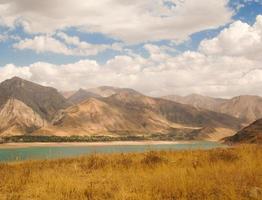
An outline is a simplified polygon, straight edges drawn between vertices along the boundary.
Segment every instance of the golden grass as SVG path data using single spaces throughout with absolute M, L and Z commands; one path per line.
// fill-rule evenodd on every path
M 226 149 L 202 150 L 174 152 L 154 152 L 130 154 L 94 155 L 78 158 L 54 160 L 50 161 L 31 161 L 19 163 L 0 164 L 0 199 L 15 200 L 32 200 L 36 199 L 47 200 L 95 200 L 102 199 L 133 200 L 137 199 L 142 200 L 161 200 L 165 199 L 174 200 L 204 200 L 208 199 L 231 200 L 259 199 L 261 194 L 262 182 L 262 148 L 259 146 L 241 146 L 241 147 Z

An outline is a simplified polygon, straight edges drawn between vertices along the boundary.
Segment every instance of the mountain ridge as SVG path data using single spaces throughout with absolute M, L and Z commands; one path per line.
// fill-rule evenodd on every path
M 25 104 L 30 107 L 42 117 L 49 121 L 50 121 L 53 116 L 59 110 L 68 107 L 70 104 L 66 100 L 56 89 L 51 87 L 47 87 L 22 79 L 18 77 L 14 77 L 3 81 L 0 85 L 0 106 L 4 104 L 11 98 L 17 99 Z
M 59 135 L 64 136 L 71 135 L 76 132 L 81 135 L 95 134 L 118 135 L 133 135 L 138 134 L 147 135 L 155 133 L 162 134 L 186 134 L 192 132 L 197 133 L 196 129 L 202 130 L 201 133 L 204 132 L 208 135 L 208 134 L 217 132 L 216 128 L 238 129 L 240 126 L 238 120 L 230 116 L 202 109 L 197 109 L 193 107 L 162 99 L 149 97 L 133 90 L 126 91 L 125 90 L 105 98 L 95 99 L 97 98 L 89 98 L 74 106 L 62 111 L 55 119 L 52 126 L 39 130 L 38 133 L 45 134 L 51 134 L 52 130 L 60 130 Z M 214 127 L 211 132 L 209 128 L 201 129 L 205 126 Z
M 248 124 L 260 118 L 262 118 L 262 97 L 254 95 L 243 95 L 231 98 L 232 99 L 224 99 L 216 98 L 205 96 L 193 94 L 192 95 L 184 96 L 173 95 L 167 96 L 162 97 L 162 98 L 189 105 L 191 105 L 197 108 L 202 108 L 214 111 L 220 113 L 228 114 L 229 115 L 237 118 L 241 120 L 243 123 Z
M 124 135 L 142 135 L 159 134 L 180 135 L 186 138 L 206 138 L 213 135 L 220 136 L 221 130 L 232 130 L 227 132 L 230 136 L 233 130 L 239 130 L 241 125 L 239 120 L 228 115 L 215 112 L 159 98 L 150 97 L 143 94 L 132 89 L 127 88 L 101 87 L 96 90 L 101 94 L 96 94 L 87 90 L 81 89 L 66 100 L 56 89 L 39 85 L 16 77 L 5 81 L 0 84 L 0 99 L 3 102 L 13 102 L 9 99 L 15 99 L 14 109 L 20 110 L 25 110 L 26 117 L 20 111 L 17 117 L 17 127 L 21 126 L 21 134 L 69 136 L 74 135 L 113 135 L 117 136 Z M 0 109 L 0 112 L 7 113 L 5 109 Z M 12 113 L 9 113 L 10 119 L 12 119 Z M 75 98 L 74 103 L 72 103 L 72 98 Z M 36 119 L 35 124 L 33 119 Z

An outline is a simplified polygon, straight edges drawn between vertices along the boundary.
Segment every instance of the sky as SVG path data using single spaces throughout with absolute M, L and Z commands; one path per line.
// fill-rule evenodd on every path
M 0 81 L 16 76 L 44 85 L 54 87 L 61 91 L 69 91 L 81 88 L 91 88 L 104 85 L 120 87 L 132 88 L 151 96 L 178 95 L 186 95 L 194 93 L 216 97 L 224 97 L 228 98 L 240 95 L 262 95 L 262 0 L 101 0 L 97 1 L 89 0 L 0 0 Z

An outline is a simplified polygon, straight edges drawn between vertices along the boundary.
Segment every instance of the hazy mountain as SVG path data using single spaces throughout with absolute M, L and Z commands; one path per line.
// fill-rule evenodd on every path
M 210 110 L 221 113 L 224 113 L 235 117 L 239 119 L 245 123 L 250 123 L 260 118 L 262 118 L 262 97 L 256 96 L 252 96 L 248 95 L 235 97 L 231 99 L 222 99 L 214 98 L 200 95 L 192 94 L 194 95 L 189 95 L 184 97 L 173 95 L 162 97 L 163 98 L 171 100 L 177 102 L 191 105 L 197 108 L 202 108 Z
M 71 96 L 77 92 L 78 91 L 71 90 L 73 91 L 60 91 L 60 93 L 63 97 L 67 99 L 71 97 Z
M 23 103 L 29 107 L 35 112 L 39 114 L 43 119 L 51 120 L 58 110 L 65 108 L 69 105 L 64 97 L 55 89 L 50 87 L 46 87 L 27 81 L 17 77 L 4 81 L 0 85 L 0 107 L 4 104 L 10 99 L 14 99 L 18 100 Z
M 215 111 L 219 105 L 220 106 L 223 102 L 224 103 L 228 101 L 225 99 L 218 98 L 214 98 L 197 94 L 192 94 L 190 95 L 185 96 L 171 95 L 162 97 L 162 98 L 174 101 L 179 103 L 192 105 L 193 106 L 197 108 L 202 108 Z
M 100 95 L 93 93 L 83 89 L 80 89 L 68 98 L 68 102 L 70 102 L 76 104 L 88 99 L 89 98 L 93 97 L 96 98 L 102 97 Z
M 103 86 L 99 87 L 93 88 L 86 90 L 92 93 L 96 94 L 102 97 L 108 97 L 112 95 L 117 93 L 126 91 L 129 92 L 127 91 L 132 91 L 132 89 L 126 88 L 120 88 L 108 86 Z
M 256 96 L 244 95 L 246 96 L 241 96 L 235 97 L 225 102 L 219 106 L 216 110 L 218 112 L 225 113 L 240 119 L 247 123 L 249 123 L 253 122 L 258 119 L 262 118 L 262 97 Z
M 54 132 L 59 135 L 73 135 L 77 133 L 81 135 L 100 134 L 109 134 L 114 135 L 131 134 L 136 135 L 158 133 L 164 134 L 180 132 L 187 133 L 198 130 L 203 129 L 203 127 L 213 127 L 212 131 L 206 129 L 206 134 L 214 134 L 221 128 L 232 130 L 240 128 L 239 121 L 235 118 L 226 115 L 202 109 L 197 109 L 191 106 L 181 104 L 166 100 L 148 97 L 130 89 L 117 93 L 106 98 L 97 99 L 93 98 L 87 100 L 79 104 L 69 108 L 59 113 L 53 121 L 53 127 L 45 128 L 37 132 L 40 134 L 51 134 Z
M 236 134 L 230 137 L 225 138 L 226 143 L 227 142 L 234 143 L 257 143 L 262 144 L 262 119 L 259 119 L 250 125 L 246 127 L 240 131 Z
M 45 120 L 42 119 L 40 115 L 35 112 L 29 107 L 22 102 L 18 100 L 10 98 L 5 104 L 3 104 L 0 108 L 0 130 L 1 136 L 12 135 L 18 135 L 31 133 L 36 130 L 40 128 L 45 125 Z

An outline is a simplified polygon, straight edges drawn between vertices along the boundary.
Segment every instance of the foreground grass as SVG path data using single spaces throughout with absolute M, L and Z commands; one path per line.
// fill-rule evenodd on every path
M 78 158 L 47 161 L 33 161 L 21 163 L 0 164 L 0 199 L 10 199 L 34 200 L 32 199 L 73 200 L 88 199 L 92 200 L 101 199 L 117 199 L 121 200 L 126 199 L 139 199 L 143 200 L 152 199 L 158 200 L 167 199 L 174 200 L 178 199 L 201 200 L 209 199 L 228 200 L 260 199 L 262 184 L 262 148 L 258 146 L 242 146 L 237 148 L 227 149 L 201 150 L 177 152 L 152 152 L 136 154 L 95 155 Z

